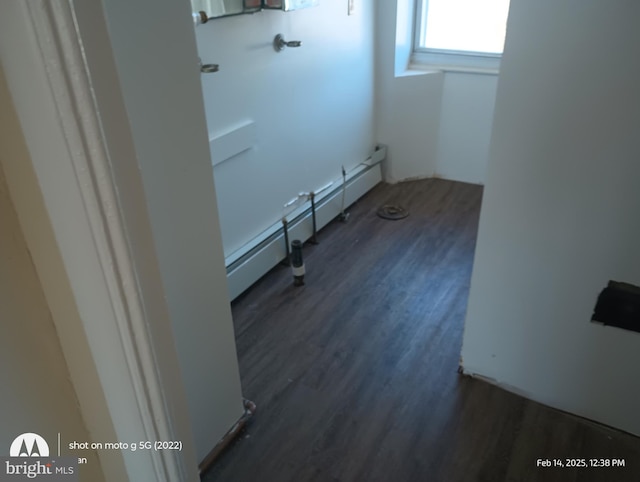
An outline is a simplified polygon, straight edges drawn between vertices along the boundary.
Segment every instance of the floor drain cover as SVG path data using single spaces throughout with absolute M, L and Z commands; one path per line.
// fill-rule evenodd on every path
M 400 206 L 392 205 L 385 205 L 380 208 L 377 212 L 378 216 L 384 219 L 393 220 L 397 220 L 401 219 L 406 218 L 409 214 L 408 210 Z

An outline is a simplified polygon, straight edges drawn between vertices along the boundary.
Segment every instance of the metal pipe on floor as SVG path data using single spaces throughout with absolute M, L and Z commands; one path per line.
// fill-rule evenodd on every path
M 289 244 L 288 227 L 288 222 L 285 215 L 282 219 L 284 238 L 285 245 L 286 249 L 286 256 L 282 263 L 283 264 L 287 266 L 291 265 L 290 264 L 290 254 L 291 256 Z
M 349 215 L 350 214 L 345 212 L 346 192 L 346 171 L 343 165 L 342 168 L 342 176 L 343 180 L 342 187 L 342 200 L 341 211 L 339 216 L 339 220 L 343 222 L 347 222 Z
M 318 244 L 317 237 L 317 230 L 316 207 L 315 200 L 318 195 L 323 192 L 330 188 L 334 184 L 331 182 L 317 190 L 309 193 L 309 198 L 311 202 L 311 209 L 313 229 L 313 234 L 309 242 L 316 245 Z
M 303 259 L 302 246 L 302 242 L 299 240 L 294 240 L 291 244 L 291 256 L 290 265 L 291 265 L 294 282 L 293 283 L 295 287 L 303 286 L 305 283 L 304 279 L 305 273 L 305 267 Z
M 319 244 L 318 243 L 317 238 L 317 229 L 316 212 L 315 197 L 315 193 L 311 191 L 310 196 L 311 207 L 312 221 L 312 226 L 313 232 L 312 236 L 309 241 L 311 243 L 315 245 Z

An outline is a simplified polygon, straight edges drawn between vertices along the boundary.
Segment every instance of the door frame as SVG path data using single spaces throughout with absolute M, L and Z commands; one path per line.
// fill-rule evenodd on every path
M 112 139 L 107 139 L 96 100 L 79 25 L 79 7 L 107 34 L 101 2 L 83 2 L 81 7 L 72 0 L 30 0 L 26 2 L 3 2 L 0 8 L 0 59 L 31 161 L 28 166 L 13 159 L 2 160 L 9 189 L 52 314 L 85 423 L 94 442 L 181 441 L 183 450 L 115 451 L 97 452 L 106 480 L 198 481 L 197 463 L 180 371 L 170 368 L 178 365 L 167 306 L 163 299 L 163 289 L 153 252 L 143 261 L 135 257 L 132 245 L 153 240 L 140 178 L 119 182 L 115 163 L 136 161 L 130 130 L 124 129 L 117 150 L 127 158 L 114 158 Z M 122 213 L 131 209 L 140 214 L 134 227 Z M 108 48 L 100 55 L 99 62 L 114 62 Z M 128 123 L 123 104 L 119 112 L 124 126 Z M 129 169 L 126 174 L 135 176 L 136 169 Z

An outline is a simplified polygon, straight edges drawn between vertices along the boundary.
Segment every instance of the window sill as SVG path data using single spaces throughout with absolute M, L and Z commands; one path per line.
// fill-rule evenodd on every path
M 417 71 L 432 71 L 451 72 L 466 73 L 486 75 L 499 75 L 500 58 L 493 57 L 471 56 L 462 56 L 430 53 L 417 51 L 412 54 L 409 63 L 408 70 Z
M 484 75 L 499 75 L 499 69 L 488 69 L 460 66 L 459 66 L 424 64 L 417 64 L 412 62 L 408 67 L 408 71 L 415 72 L 415 75 L 422 73 L 448 72 L 457 73 L 464 73 Z

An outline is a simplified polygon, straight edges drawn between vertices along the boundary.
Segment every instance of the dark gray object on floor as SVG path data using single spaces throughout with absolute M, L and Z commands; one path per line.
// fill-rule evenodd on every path
M 409 214 L 408 210 L 401 206 L 395 205 L 384 205 L 377 211 L 377 215 L 383 219 L 392 220 L 397 220 L 406 218 Z

